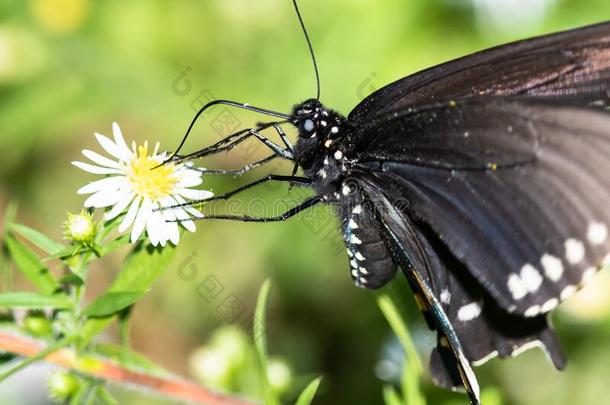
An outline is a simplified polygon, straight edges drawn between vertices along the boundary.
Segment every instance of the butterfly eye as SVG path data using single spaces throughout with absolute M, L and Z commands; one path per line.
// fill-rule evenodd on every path
M 303 125 L 304 130 L 308 132 L 314 131 L 313 130 L 315 125 L 314 124 L 313 120 L 309 119 L 306 119 Z

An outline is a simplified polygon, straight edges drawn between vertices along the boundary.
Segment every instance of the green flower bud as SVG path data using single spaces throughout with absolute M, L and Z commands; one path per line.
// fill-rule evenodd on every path
M 43 313 L 38 311 L 28 313 L 23 322 L 25 328 L 28 333 L 34 336 L 39 337 L 44 337 L 52 335 L 52 323 Z
M 88 246 L 92 245 L 97 231 L 97 227 L 92 214 L 84 210 L 77 214 L 68 213 L 68 218 L 64 223 L 64 238 L 73 243 Z
M 63 371 L 52 373 L 49 379 L 48 384 L 51 398 L 60 404 L 68 401 L 78 392 L 80 385 L 80 380 L 72 374 Z

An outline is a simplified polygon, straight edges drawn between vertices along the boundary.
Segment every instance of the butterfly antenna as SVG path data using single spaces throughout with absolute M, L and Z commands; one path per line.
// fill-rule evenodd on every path
M 305 37 L 310 53 L 313 64 L 316 79 L 317 89 L 317 94 L 316 99 L 320 99 L 320 78 L 317 64 L 312 44 L 310 39 L 305 25 L 300 12 L 297 2 L 297 0 L 293 0 L 293 3 L 296 14 Z

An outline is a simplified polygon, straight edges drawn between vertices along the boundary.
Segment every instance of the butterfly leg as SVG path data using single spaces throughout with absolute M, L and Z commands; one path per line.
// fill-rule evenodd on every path
M 307 209 L 312 207 L 324 201 L 324 197 L 320 196 L 315 196 L 304 201 L 300 204 L 277 216 L 267 217 L 253 217 L 246 215 L 210 215 L 194 219 L 195 220 L 207 220 L 214 219 L 247 222 L 277 222 L 284 221 Z
M 191 169 L 207 174 L 219 174 L 223 175 L 228 174 L 238 177 L 256 168 L 257 168 L 278 157 L 277 155 L 273 154 L 262 159 L 237 169 L 229 169 L 225 170 L 221 169 L 209 169 L 201 167 L 192 167 Z
M 237 188 L 231 191 L 221 195 L 217 195 L 206 199 L 196 200 L 190 201 L 187 203 L 170 206 L 163 208 L 159 210 L 176 208 L 188 206 L 197 206 L 209 202 L 219 200 L 226 200 L 235 195 L 251 188 L 270 181 L 289 182 L 292 184 L 301 184 L 306 185 L 311 184 L 311 179 L 304 177 L 269 174 L 257 180 Z

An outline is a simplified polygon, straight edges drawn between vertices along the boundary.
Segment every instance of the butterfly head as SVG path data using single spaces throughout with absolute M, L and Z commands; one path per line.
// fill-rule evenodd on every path
M 344 130 L 347 120 L 340 114 L 327 108 L 318 99 L 309 99 L 295 106 L 290 119 L 298 130 L 299 136 L 299 143 L 303 145 L 307 145 L 308 148 L 322 144 L 327 147 L 335 142 L 344 135 Z

